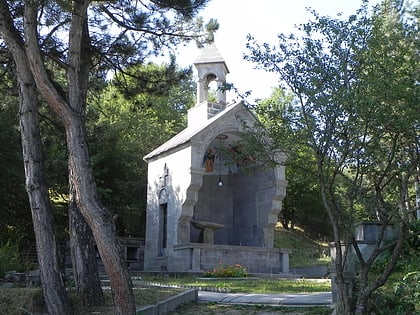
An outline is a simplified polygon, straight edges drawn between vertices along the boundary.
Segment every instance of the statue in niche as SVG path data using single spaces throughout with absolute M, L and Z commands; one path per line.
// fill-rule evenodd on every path
M 216 153 L 215 150 L 211 148 L 207 148 L 206 152 L 204 156 L 203 161 L 204 167 L 206 172 L 213 172 L 214 170 L 214 165 L 215 157 Z

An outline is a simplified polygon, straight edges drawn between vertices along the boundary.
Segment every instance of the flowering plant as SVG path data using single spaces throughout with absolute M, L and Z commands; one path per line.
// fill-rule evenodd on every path
M 247 277 L 248 275 L 247 269 L 239 264 L 232 265 L 220 264 L 219 265 L 213 268 L 212 270 L 204 272 L 203 276 L 208 277 Z

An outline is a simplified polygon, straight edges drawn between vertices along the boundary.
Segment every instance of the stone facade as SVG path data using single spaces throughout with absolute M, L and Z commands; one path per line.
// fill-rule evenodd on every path
M 222 245 L 214 244 L 192 243 L 188 245 L 180 245 L 175 247 L 173 252 L 174 262 L 172 268 L 173 271 L 178 272 L 186 271 L 188 265 L 188 271 L 195 272 L 199 272 L 208 270 L 212 270 L 216 266 L 221 264 L 232 265 L 239 264 L 244 267 L 251 273 L 267 273 L 272 274 L 285 273 L 289 273 L 289 255 L 292 251 L 288 249 L 270 249 L 258 247 Z
M 242 101 L 226 105 L 224 92 L 218 91 L 216 103 L 205 100 L 210 81 L 216 81 L 218 86 L 222 85 L 228 72 L 227 67 L 213 45 L 204 50 L 194 64 L 198 71 L 197 90 L 197 103 L 188 113 L 188 127 L 177 135 L 144 157 L 148 164 L 148 181 L 145 256 L 145 271 L 156 271 L 195 272 L 212 268 L 220 262 L 245 265 L 251 272 L 275 273 L 288 272 L 288 250 L 273 249 L 274 229 L 285 193 L 286 185 L 284 166 L 280 164 L 272 169 L 266 169 L 260 166 L 258 161 L 242 164 L 232 158 L 228 153 L 239 148 L 239 144 L 247 130 L 245 126 L 251 127 L 258 121 Z M 276 157 L 280 163 L 287 158 L 281 154 Z M 208 152 L 212 153 L 209 160 Z

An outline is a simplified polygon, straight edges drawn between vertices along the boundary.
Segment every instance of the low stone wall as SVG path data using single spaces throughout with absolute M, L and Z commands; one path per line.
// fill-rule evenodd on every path
M 169 298 L 158 303 L 157 304 L 143 307 L 136 310 L 136 314 L 141 315 L 163 315 L 167 314 L 172 311 L 177 307 L 182 304 L 194 301 L 197 301 L 198 297 L 198 291 L 195 289 L 191 289 L 186 291 L 175 296 Z
M 220 245 L 214 244 L 192 243 L 187 245 L 179 245 L 174 247 L 173 252 L 174 259 L 168 265 L 168 271 L 181 272 L 200 272 L 210 270 L 220 264 L 225 264 L 232 265 L 239 264 L 247 269 L 249 273 L 266 273 L 268 274 L 289 273 L 289 259 L 290 249 L 265 248 L 242 246 Z
M 41 281 L 40 280 L 40 275 L 38 270 L 34 270 L 26 273 L 23 273 L 15 271 L 10 271 L 6 272 L 2 278 L 0 278 L 0 287 L 5 287 L 9 288 L 14 287 L 35 287 L 40 286 Z

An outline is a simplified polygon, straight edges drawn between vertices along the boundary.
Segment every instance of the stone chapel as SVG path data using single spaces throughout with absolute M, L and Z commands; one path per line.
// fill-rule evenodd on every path
M 274 230 L 286 191 L 285 168 L 280 164 L 270 169 L 261 167 L 257 161 L 243 153 L 240 142 L 246 131 L 244 126 L 253 126 L 258 120 L 242 101 L 227 103 L 225 92 L 217 87 L 215 99 L 209 100 L 209 87 L 212 83 L 221 88 L 226 82 L 226 76 L 229 72 L 228 67 L 214 44 L 211 44 L 202 49 L 194 64 L 197 74 L 197 98 L 195 106 L 188 111 L 188 124 L 187 128 L 145 156 L 144 160 L 148 163 L 148 181 L 144 271 L 199 272 L 209 270 L 220 264 L 239 264 L 247 268 L 250 273 L 289 273 L 288 249 L 273 248 Z M 279 155 L 279 162 L 285 161 L 286 155 Z

